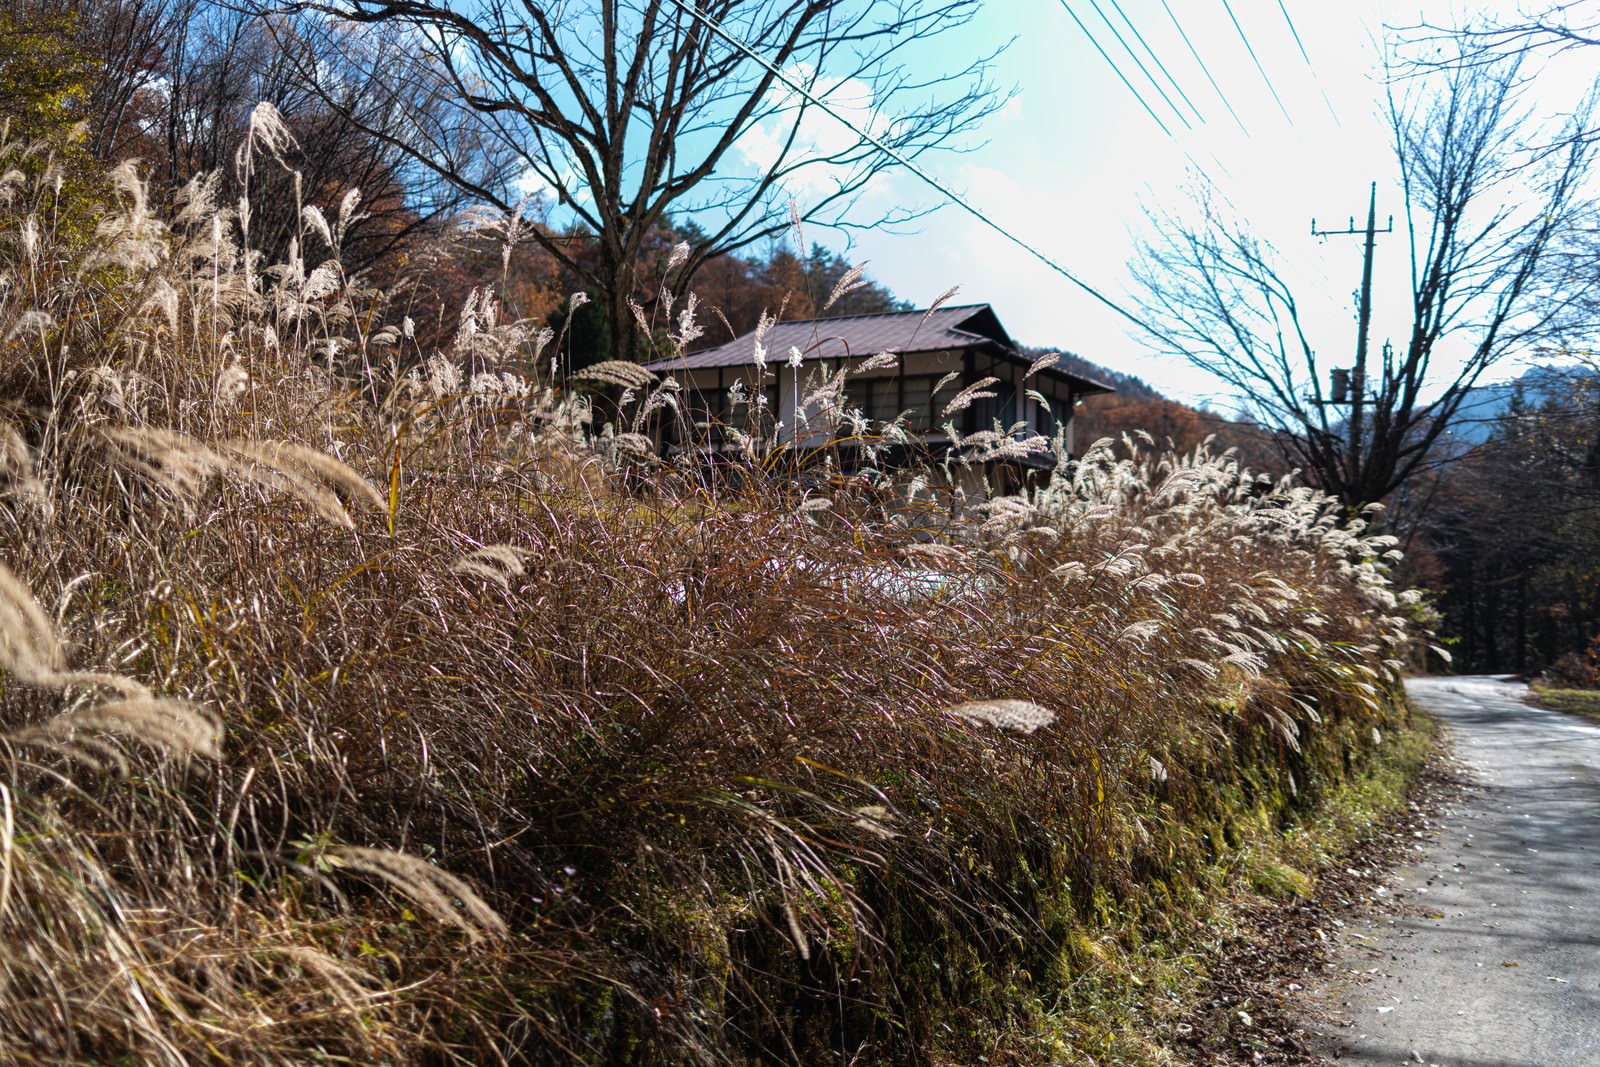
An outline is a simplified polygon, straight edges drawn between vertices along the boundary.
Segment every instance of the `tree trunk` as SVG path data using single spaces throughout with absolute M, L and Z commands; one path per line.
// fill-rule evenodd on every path
M 1498 567 L 1487 576 L 1484 600 L 1484 656 L 1486 665 L 1490 671 L 1497 672 L 1502 669 L 1497 629 L 1499 618 L 1499 596 Z
M 1527 647 L 1528 628 L 1527 623 L 1528 602 L 1527 595 L 1527 574 L 1525 570 L 1518 576 L 1517 589 L 1517 606 L 1515 644 L 1515 667 L 1519 674 L 1525 674 L 1528 666 Z

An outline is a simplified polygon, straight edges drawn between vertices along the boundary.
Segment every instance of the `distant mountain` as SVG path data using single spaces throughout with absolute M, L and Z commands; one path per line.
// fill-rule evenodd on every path
M 1457 441 L 1469 445 L 1482 444 L 1492 435 L 1497 420 L 1509 413 L 1518 399 L 1527 407 L 1535 408 L 1571 397 L 1576 388 L 1600 386 L 1600 371 L 1580 365 L 1544 365 L 1533 367 L 1515 380 L 1478 386 L 1472 389 L 1463 402 L 1450 435 Z

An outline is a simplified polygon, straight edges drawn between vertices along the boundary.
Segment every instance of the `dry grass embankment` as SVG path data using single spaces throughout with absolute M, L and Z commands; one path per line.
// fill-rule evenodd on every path
M 179 215 L 157 219 L 127 173 L 114 208 L 74 230 L 53 207 L 46 158 L 3 182 L 0 310 L 0 1060 L 11 1063 L 974 1062 L 977 1055 L 1123 1057 L 1126 1037 L 1103 1019 L 1132 952 L 1158 954 L 1175 977 L 1201 967 L 1179 950 L 1254 834 L 1293 823 L 1362 763 L 1399 715 L 1386 690 L 1406 636 L 1382 561 L 1390 548 L 1306 488 L 1260 483 L 1225 457 L 1129 457 L 1100 446 L 1033 499 L 1000 501 L 959 518 L 926 488 L 767 477 L 774 464 L 754 451 L 741 488 L 668 466 L 618 477 L 628 435 L 585 424 L 582 404 L 500 368 L 546 364 L 550 340 L 475 303 L 450 354 L 408 350 L 408 331 L 337 264 L 341 221 L 307 208 L 298 261 L 267 267 L 248 254 L 248 226 L 194 188 Z M 647 384 L 640 405 L 671 405 Z

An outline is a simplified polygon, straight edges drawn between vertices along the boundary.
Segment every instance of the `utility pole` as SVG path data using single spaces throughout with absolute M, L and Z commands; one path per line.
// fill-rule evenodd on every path
M 1389 217 L 1388 225 L 1382 230 L 1377 230 L 1375 209 L 1376 181 L 1370 189 L 1368 218 L 1364 229 L 1356 229 L 1353 216 L 1347 230 L 1317 230 L 1314 218 L 1312 222 L 1312 233 L 1316 236 L 1349 235 L 1365 234 L 1363 271 L 1359 302 L 1358 333 L 1355 364 L 1350 380 L 1351 394 L 1350 398 L 1351 412 L 1349 421 L 1350 473 L 1353 479 L 1359 472 L 1364 416 L 1366 364 L 1371 308 L 1371 288 L 1375 238 L 1378 233 L 1390 233 L 1393 229 L 1393 215 Z

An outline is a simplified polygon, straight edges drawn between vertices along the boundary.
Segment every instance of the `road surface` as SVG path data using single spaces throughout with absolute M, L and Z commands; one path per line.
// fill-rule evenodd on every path
M 1490 678 L 1418 679 L 1407 684 L 1412 699 L 1447 723 L 1473 785 L 1444 814 L 1415 866 L 1397 871 L 1380 891 L 1396 900 L 1392 910 L 1343 929 L 1332 979 L 1318 996 L 1324 1020 L 1311 1026 L 1327 1036 L 1319 1050 L 1343 1065 L 1437 1064 L 1441 1067 L 1558 1067 L 1600 1064 L 1600 726 L 1522 703 L 1522 685 Z

